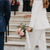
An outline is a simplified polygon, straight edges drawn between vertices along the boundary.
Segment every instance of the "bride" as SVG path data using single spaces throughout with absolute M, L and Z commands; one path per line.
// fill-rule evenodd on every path
M 38 43 L 39 49 L 42 50 L 47 50 L 46 47 L 46 42 L 45 33 L 45 29 L 49 28 L 49 23 L 47 18 L 46 9 L 46 7 L 47 9 L 49 5 L 49 1 L 47 0 L 35 0 L 33 1 L 32 10 L 32 14 L 30 15 L 26 14 L 25 17 L 31 17 L 30 24 L 29 23 L 29 28 L 27 30 L 29 33 L 32 27 L 33 29 L 33 31 L 34 32 L 30 33 L 29 37 L 31 45 L 31 49 L 29 49 L 27 41 L 26 40 L 25 50 L 34 50 L 36 45 L 36 43 Z

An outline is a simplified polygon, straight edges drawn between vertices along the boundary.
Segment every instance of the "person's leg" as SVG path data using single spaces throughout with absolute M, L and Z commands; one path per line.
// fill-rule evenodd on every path
M 19 0 L 20 4 L 19 9 L 18 7 L 18 12 L 22 12 L 23 10 L 23 0 Z
M 26 11 L 30 11 L 30 1 L 27 1 Z
M 4 50 L 4 32 L 0 32 L 0 50 Z
M 44 29 L 38 41 L 39 46 L 39 50 L 47 50 L 46 43 L 45 31 Z
M 29 34 L 30 41 L 31 45 L 31 49 L 28 48 L 28 44 L 26 39 L 26 41 L 25 50 L 34 50 L 37 42 L 39 39 L 41 35 L 43 30 L 33 30 L 33 32 Z
M 23 11 L 26 11 L 26 1 L 23 1 Z

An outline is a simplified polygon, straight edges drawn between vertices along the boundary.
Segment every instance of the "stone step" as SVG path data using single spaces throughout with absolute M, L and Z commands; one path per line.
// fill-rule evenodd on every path
M 16 12 L 16 14 L 31 14 L 31 12 Z
M 20 25 L 16 24 L 18 25 L 9 25 L 9 29 L 18 29 L 16 28 Z M 49 29 L 45 29 L 48 31 L 50 31 L 50 28 L 47 28 Z M 26 25 L 26 28 L 30 27 L 28 26 L 30 25 Z M 27 24 L 29 24 L 28 22 Z M 25 24 L 25 23 L 24 22 L 24 24 Z
M 22 19 L 23 20 L 19 19 L 21 20 L 17 19 L 12 19 L 8 22 L 11 24 L 20 24 L 21 23 L 26 24 L 30 23 L 30 20 Z M 50 24 L 50 19 L 49 22 Z
M 11 26 L 19 26 L 21 24 L 8 24 Z M 26 26 L 29 26 L 29 24 L 26 24 Z
M 24 50 L 26 48 L 23 46 L 4 46 L 4 50 Z M 35 50 L 39 50 L 38 46 L 37 48 L 36 46 Z M 50 50 L 50 47 L 47 47 L 47 50 Z
M 23 22 L 21 21 L 26 22 L 24 21 L 29 22 L 31 21 L 26 19 L 25 20 L 23 19 L 24 20 L 20 19 L 10 19 L 10 21 L 12 21 L 16 22 L 14 21 L 19 22 Z
M 19 24 L 9 24 L 9 29 L 17 29 L 17 26 L 21 25 Z M 28 24 L 27 22 L 26 28 L 28 28 Z
M 6 44 L 4 45 L 25 45 L 25 42 L 21 42 L 13 41 L 9 41 L 4 43 Z
M 50 39 L 50 36 L 46 36 L 46 39 Z
M 16 10 L 16 15 L 19 14 L 31 14 L 31 12 L 17 12 Z M 14 11 L 10 11 L 12 12 L 10 13 L 14 15 Z
M 18 35 L 10 35 L 8 36 L 7 37 L 7 38 L 16 39 L 20 39 L 20 36 Z M 50 36 L 46 36 L 46 39 L 50 39 Z M 25 39 L 24 37 L 23 39 Z
M 31 12 L 17 12 L 16 10 L 16 15 L 19 14 L 31 14 Z M 11 14 L 14 14 L 14 11 L 11 11 Z M 48 15 L 50 15 L 50 12 L 47 12 Z
M 9 33 L 9 35 L 18 35 L 16 31 L 14 31 L 10 30 Z M 50 32 L 47 32 L 46 30 L 46 36 L 50 36 Z
M 25 42 L 25 39 L 21 39 L 13 38 L 7 38 L 7 41 L 15 41 L 19 42 L 17 41 L 21 42 Z
M 18 35 L 10 35 L 6 37 L 11 38 L 21 39 L 20 38 L 20 36 Z M 46 39 L 50 39 L 50 36 L 46 36 Z
M 12 26 L 12 29 L 15 28 L 21 24 L 21 23 L 26 24 L 26 27 L 28 27 L 30 23 L 31 22 L 10 22 L 9 24 L 10 30 Z
M 17 31 L 16 33 L 17 29 L 9 29 L 9 35 L 17 35 Z M 48 30 L 44 32 L 46 32 L 46 36 L 50 36 L 50 30 L 48 31 Z
M 31 12 L 25 12 L 27 11 L 23 12 L 20 12 L 16 11 L 16 14 L 28 14 L 26 13 L 31 14 Z M 46 13 L 50 15 L 50 12 L 48 12 Z M 14 11 L 11 11 L 11 13 L 14 13 Z
M 14 41 L 25 42 L 26 38 L 21 39 L 19 35 L 11 35 L 7 36 L 7 41 Z
M 50 30 L 46 30 L 45 32 L 49 33 L 50 31 Z
M 9 26 L 11 26 L 12 28 L 12 26 L 16 27 L 20 25 L 21 24 L 9 24 Z M 29 23 L 26 24 L 25 22 L 27 28 L 29 25 Z M 50 26 L 49 28 L 46 30 L 50 29 Z
M 9 29 L 17 29 L 17 27 L 22 23 L 18 24 L 20 23 L 15 24 L 17 23 L 10 23 L 9 25 Z M 27 23 L 22 22 L 24 23 L 22 24 L 26 24 L 26 28 L 30 27 L 29 26 L 29 23 L 25 22 Z M 46 28 L 47 32 L 49 30 L 50 32 L 50 27 L 47 29 Z
M 17 35 L 17 32 L 15 31 L 9 31 L 9 35 Z
M 9 31 L 17 31 L 17 29 L 9 29 Z M 45 32 L 50 32 L 50 30 L 46 30 Z
M 26 14 L 18 14 L 16 15 L 11 15 L 11 17 L 25 17 Z M 47 15 L 47 17 L 50 17 L 50 15 Z M 31 15 L 30 13 L 29 15 Z
M 50 36 L 50 32 L 46 32 L 46 36 Z
M 9 23 L 12 24 L 18 24 L 22 23 L 25 24 L 30 23 L 30 20 L 28 19 L 23 19 L 19 18 L 21 19 L 10 19 Z
M 13 41 L 12 41 L 5 42 L 5 45 L 16 45 L 17 46 L 18 45 L 25 46 L 25 42 L 19 42 Z M 46 43 L 47 46 L 50 46 L 50 43 Z M 38 47 L 38 44 L 37 45 Z
M 31 22 L 22 22 L 24 21 L 20 22 L 19 21 L 17 22 L 11 22 L 13 21 L 9 22 L 9 24 L 21 24 L 21 23 L 25 24 L 29 24 Z
M 10 21 L 17 22 L 30 22 L 30 20 L 26 18 L 22 19 L 10 19 Z M 49 21 L 50 23 L 50 20 Z
M 20 15 L 16 16 L 11 16 L 10 20 L 11 19 L 16 19 L 17 21 L 17 19 L 21 20 L 25 19 L 23 20 L 30 20 L 30 18 L 26 18 L 23 16 L 18 16 Z
M 46 12 L 48 13 L 46 14 L 50 16 L 50 12 Z
M 26 38 L 22 38 L 21 40 L 19 35 L 10 35 L 8 36 L 7 37 L 7 41 L 14 41 L 25 42 Z M 50 36 L 46 36 L 46 42 L 49 43 L 50 43 Z
M 11 15 L 14 15 L 14 11 L 11 11 Z

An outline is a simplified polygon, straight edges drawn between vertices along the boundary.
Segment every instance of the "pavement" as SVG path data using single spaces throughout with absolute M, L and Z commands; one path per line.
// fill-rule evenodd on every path
M 26 47 L 16 46 L 6 46 L 5 45 L 4 50 L 26 50 L 24 48 Z M 39 50 L 39 48 L 35 48 L 35 50 Z M 50 50 L 50 48 L 47 48 L 47 50 Z

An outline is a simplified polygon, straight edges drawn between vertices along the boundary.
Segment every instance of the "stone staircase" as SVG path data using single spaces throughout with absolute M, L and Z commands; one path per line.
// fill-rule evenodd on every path
M 27 24 L 26 25 L 26 27 L 28 27 L 30 20 L 30 18 L 25 18 L 24 15 L 27 14 L 31 14 L 31 12 L 16 12 L 16 15 L 14 15 L 14 12 L 11 12 L 11 18 L 9 24 L 10 22 L 9 26 L 10 30 L 9 28 L 9 36 L 7 36 L 8 42 L 5 42 L 5 45 L 11 45 L 18 46 L 16 45 L 25 46 L 25 40 L 27 39 L 20 39 L 20 38 L 16 31 L 17 30 L 17 26 L 21 23 Z M 46 31 L 46 42 L 48 43 L 46 43 L 49 48 L 50 46 L 50 27 L 47 29 L 46 29 L 45 33 Z M 50 13 L 48 11 L 47 16 L 48 19 L 50 24 Z

